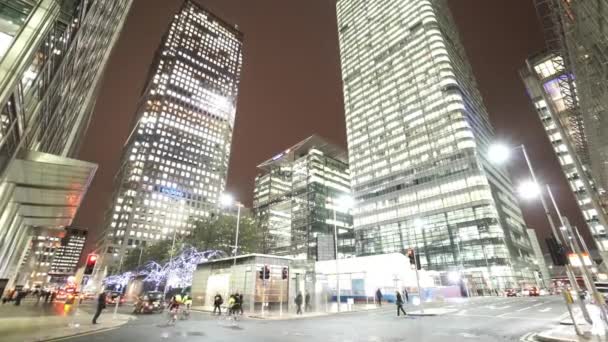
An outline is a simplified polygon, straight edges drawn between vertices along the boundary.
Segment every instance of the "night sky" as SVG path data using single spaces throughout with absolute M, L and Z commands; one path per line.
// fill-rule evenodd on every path
M 346 147 L 346 141 L 335 5 L 335 0 L 199 0 L 201 4 L 230 23 L 236 24 L 245 36 L 243 70 L 239 96 L 227 189 L 246 205 L 251 205 L 256 165 L 297 142 L 313 134 L 317 134 Z M 499 139 L 512 145 L 525 144 L 542 181 L 552 185 L 564 212 L 579 226 L 584 223 L 539 120 L 526 94 L 518 73 L 526 57 L 543 49 L 544 42 L 531 0 L 450 0 L 451 7 L 470 61 Z M 136 0 L 119 41 L 110 60 L 92 121 L 79 158 L 99 164 L 98 172 L 75 221 L 76 225 L 89 228 L 93 243 L 102 228 L 104 212 L 111 198 L 114 176 L 119 164 L 122 148 L 130 131 L 136 105 L 155 51 L 173 15 L 181 5 L 181 0 Z M 538 201 L 526 202 L 521 201 L 527 225 L 536 229 L 542 239 L 550 230 Z M 514 180 L 529 176 L 522 157 L 516 154 L 510 172 Z

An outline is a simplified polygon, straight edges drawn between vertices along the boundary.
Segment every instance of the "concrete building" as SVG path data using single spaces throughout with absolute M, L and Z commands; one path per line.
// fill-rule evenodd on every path
M 98 253 L 102 256 L 100 264 L 119 267 L 120 261 L 131 248 L 151 244 L 162 239 L 172 238 L 174 234 L 183 235 L 193 228 L 195 219 L 212 216 L 218 211 L 218 200 L 225 187 L 235 117 L 237 96 L 242 62 L 242 34 L 234 27 L 191 1 L 185 1 L 175 16 L 162 40 L 151 68 L 145 89 L 142 95 L 132 131 L 124 147 L 121 164 L 115 179 L 114 194 L 107 212 L 103 235 L 98 243 Z
M 444 274 L 461 269 L 483 290 L 513 287 L 533 281 L 533 274 L 525 268 L 532 263 L 533 254 L 520 209 L 506 171 L 488 162 L 487 149 L 494 139 L 493 130 L 446 0 L 425 0 L 369 2 L 357 0 L 338 0 L 337 8 L 351 181 L 357 204 L 354 213 L 357 255 L 367 255 L 401 252 L 406 248 L 416 248 L 425 269 L 440 271 Z
M 533 229 L 527 229 L 528 236 L 531 242 L 535 257 L 534 262 L 537 268 L 537 282 L 539 283 L 539 287 L 544 288 L 548 288 L 552 286 L 551 279 L 551 275 L 549 269 L 545 260 L 545 257 L 543 252 L 535 230 Z
M 71 1 L 43 0 L 21 1 L 1 0 L 0 6 L 0 278 L 10 289 L 13 285 L 32 237 L 33 229 L 60 229 L 71 224 L 96 170 L 96 165 L 74 159 L 91 117 L 103 72 L 128 14 L 132 0 Z
M 591 172 L 589 145 L 579 106 L 567 99 L 577 96 L 577 88 L 575 82 L 570 85 L 571 72 L 565 68 L 564 61 L 562 57 L 553 53 L 542 53 L 531 57 L 527 61 L 527 67 L 522 69 L 520 73 L 528 94 L 531 100 L 555 152 L 563 173 L 568 182 L 582 214 L 593 236 L 597 248 L 604 256 L 608 250 L 608 235 L 606 231 L 608 219 L 605 205 L 608 201 L 608 194 L 599 187 Z
M 254 195 L 254 214 L 270 233 L 270 253 L 292 257 L 296 259 L 317 261 L 335 259 L 336 255 L 335 238 L 337 232 L 338 258 L 354 256 L 354 235 L 351 212 L 339 202 L 350 195 L 350 179 L 346 152 L 341 148 L 317 136 L 311 136 L 259 165 L 260 174 L 256 177 Z

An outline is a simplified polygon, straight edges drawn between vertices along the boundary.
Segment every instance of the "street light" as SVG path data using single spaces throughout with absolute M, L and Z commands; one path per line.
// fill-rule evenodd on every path
M 520 196 L 521 197 L 527 200 L 538 198 L 541 194 L 541 190 L 539 186 L 536 182 L 529 180 L 523 182 L 518 186 L 517 191 Z
M 503 164 L 510 159 L 511 153 L 511 149 L 507 146 L 503 144 L 499 143 L 495 143 L 490 146 L 488 150 L 488 157 L 491 162 L 497 164 Z
M 340 307 L 341 303 L 340 290 L 341 292 L 340 285 L 339 263 L 338 246 L 338 240 L 337 217 L 337 208 L 341 209 L 341 211 L 346 212 L 350 209 L 354 207 L 354 200 L 351 196 L 343 195 L 335 200 L 333 207 L 334 231 L 335 262 L 336 272 L 337 301 L 337 309 L 339 313 L 341 311 Z
M 235 236 L 234 255 L 233 265 L 236 265 L 236 259 L 238 251 L 239 226 L 240 224 L 240 215 L 241 207 L 243 207 L 242 203 L 237 202 L 231 194 L 227 193 L 221 194 L 219 199 L 220 203 L 223 207 L 229 207 L 236 204 L 237 210 L 237 215 L 236 232 Z

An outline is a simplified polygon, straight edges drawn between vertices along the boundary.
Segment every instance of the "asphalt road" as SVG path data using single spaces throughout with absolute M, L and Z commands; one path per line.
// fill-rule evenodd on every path
M 244 319 L 235 324 L 204 313 L 194 313 L 189 321 L 179 321 L 175 327 L 165 325 L 167 315 L 144 315 L 117 329 L 64 340 L 73 342 L 114 341 L 144 342 L 163 341 L 266 341 L 365 342 L 428 341 L 484 341 L 519 341 L 521 337 L 527 333 L 548 329 L 556 325 L 566 312 L 561 297 L 512 298 L 479 298 L 441 305 L 452 312 L 441 316 L 431 317 L 396 317 L 395 306 L 385 306 L 381 309 L 363 312 L 285 320 L 266 320 Z M 111 319 L 111 312 L 106 312 L 100 319 Z M 413 306 L 406 310 L 415 310 Z

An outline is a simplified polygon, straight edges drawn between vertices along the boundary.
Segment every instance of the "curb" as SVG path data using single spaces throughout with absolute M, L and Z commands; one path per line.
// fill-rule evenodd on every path
M 104 332 L 114 330 L 120 328 L 123 324 L 114 327 L 102 328 L 85 332 L 75 333 L 76 334 L 65 335 L 60 337 L 56 337 L 48 339 L 42 339 L 37 341 L 46 342 L 61 341 L 70 338 L 80 337 Z
M 543 333 L 539 333 L 534 336 L 536 341 L 547 342 L 578 342 L 581 341 L 577 339 L 563 338 L 559 338 L 546 335 Z

